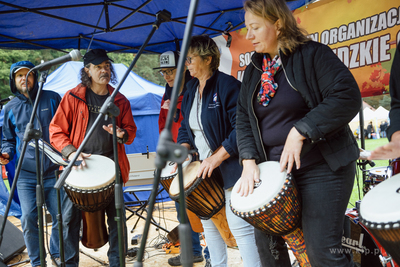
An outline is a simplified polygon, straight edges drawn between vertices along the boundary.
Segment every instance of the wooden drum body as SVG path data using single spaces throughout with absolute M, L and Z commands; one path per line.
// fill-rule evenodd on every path
M 291 175 L 284 172 L 280 172 L 280 166 L 278 162 L 272 162 L 270 161 L 259 164 L 260 172 L 260 182 L 256 184 L 253 193 L 245 197 L 240 196 L 237 192 L 238 183 L 236 183 L 232 191 L 231 204 L 231 208 L 235 215 L 241 217 L 257 228 L 266 233 L 280 236 L 288 234 L 299 226 L 301 217 L 301 205 L 299 200 L 297 188 L 295 186 Z
M 104 156 L 98 155 L 92 155 L 85 160 L 87 167 L 72 169 L 69 175 L 65 181 L 64 188 L 68 196 L 71 200 L 75 207 L 82 211 L 83 225 L 82 243 L 85 247 L 92 248 L 99 248 L 108 242 L 108 237 L 107 229 L 105 223 L 105 213 L 104 209 L 114 200 L 115 166 L 114 161 Z
M 219 168 L 215 168 L 211 176 L 204 179 L 201 177 L 197 177 L 197 173 L 201 163 L 199 160 L 191 163 L 183 169 L 183 179 L 186 203 L 187 205 L 187 209 L 195 214 L 200 218 L 204 220 L 211 219 L 219 231 L 226 244 L 231 247 L 235 247 L 237 245 L 232 233 L 230 231 L 226 217 L 225 208 L 225 197 L 222 178 Z M 170 198 L 178 202 L 179 202 L 179 177 L 175 177 L 170 188 Z M 192 218 L 188 214 L 191 224 L 193 224 L 194 218 Z
M 362 223 L 368 228 L 371 233 L 389 254 L 398 266 L 400 263 L 400 211 L 399 207 L 400 199 L 400 174 L 395 175 L 374 187 L 363 199 L 360 206 L 360 218 Z
M 187 208 L 194 213 L 200 218 L 205 220 L 209 219 L 219 211 L 220 211 L 225 204 L 225 198 L 224 191 L 221 185 L 222 183 L 222 177 L 218 168 L 213 171 L 212 176 L 205 179 L 196 175 L 201 163 L 198 161 L 194 161 L 183 169 L 183 179 Z M 172 182 L 169 191 L 172 200 L 179 202 L 179 179 L 178 175 Z

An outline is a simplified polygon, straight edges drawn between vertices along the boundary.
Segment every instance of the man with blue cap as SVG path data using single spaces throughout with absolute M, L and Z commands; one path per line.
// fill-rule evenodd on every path
M 37 179 L 36 160 L 40 161 L 39 166 L 43 166 L 42 177 L 43 177 L 41 187 L 45 205 L 52 218 L 52 228 L 50 240 L 50 253 L 54 264 L 59 261 L 59 241 L 57 217 L 57 200 L 56 191 L 54 185 L 56 181 L 54 171 L 58 169 L 58 166 L 54 164 L 46 157 L 35 158 L 35 148 L 28 146 L 25 155 L 21 158 L 22 143 L 25 131 L 33 110 L 33 103 L 37 97 L 40 97 L 34 123 L 34 128 L 42 131 L 44 141 L 49 142 L 49 135 L 48 126 L 57 109 L 62 98 L 56 93 L 51 91 L 43 91 L 38 96 L 38 73 L 32 70 L 26 78 L 26 75 L 34 66 L 30 61 L 21 61 L 11 65 L 10 72 L 10 86 L 11 92 L 16 96 L 4 107 L 4 117 L 2 131 L 3 136 L 1 150 L 1 164 L 6 164 L 14 158 L 19 164 L 22 160 L 22 167 L 17 182 L 17 186 L 22 215 L 21 222 L 24 238 L 30 260 L 32 266 L 41 266 L 39 240 L 38 217 L 37 206 L 36 201 L 38 197 L 36 193 Z

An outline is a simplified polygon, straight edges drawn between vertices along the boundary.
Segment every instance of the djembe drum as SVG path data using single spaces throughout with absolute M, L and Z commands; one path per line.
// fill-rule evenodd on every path
M 298 192 L 291 175 L 280 171 L 280 165 L 278 162 L 268 161 L 258 165 L 260 172 L 260 182 L 255 184 L 253 193 L 245 197 L 237 194 L 238 182 L 233 187 L 230 206 L 234 214 L 242 218 L 258 229 L 268 234 L 273 235 L 282 236 L 293 252 L 300 266 L 311 266 L 307 256 L 303 233 L 300 227 L 301 219 L 301 205 Z
M 82 211 L 83 227 L 82 237 L 81 241 L 84 246 L 88 248 L 99 248 L 108 242 L 108 235 L 105 223 L 105 209 L 114 198 L 115 170 L 115 166 L 114 161 L 104 156 L 98 155 L 92 155 L 85 159 L 86 167 L 80 168 L 72 169 L 70 173 L 65 181 L 64 188 L 68 196 L 71 200 L 75 207 Z
M 396 174 L 389 179 L 377 185 L 362 199 L 360 207 L 360 220 L 368 229 L 376 239 L 390 255 L 394 261 L 398 266 L 400 263 L 400 211 L 399 207 L 400 199 L 400 174 Z
M 160 182 L 163 187 L 166 191 L 168 193 L 169 193 L 169 189 L 172 182 L 178 173 L 178 168 L 175 168 L 177 169 L 173 171 L 173 168 L 174 170 L 176 164 L 175 162 L 167 161 L 166 165 L 161 171 L 160 178 Z M 191 161 L 192 157 L 189 153 L 188 157 L 189 158 L 182 163 L 182 168 L 185 168 Z
M 230 230 L 226 219 L 225 206 L 225 196 L 222 184 L 223 183 L 219 168 L 214 169 L 211 176 L 204 179 L 201 177 L 197 177 L 198 170 L 201 164 L 200 161 L 194 161 L 187 166 L 183 171 L 183 179 L 184 191 L 187 207 L 191 211 L 200 218 L 205 220 L 210 219 L 212 220 L 219 231 L 226 244 L 232 247 L 236 246 L 236 242 Z M 170 186 L 170 197 L 175 201 L 179 202 L 179 177 L 175 177 Z

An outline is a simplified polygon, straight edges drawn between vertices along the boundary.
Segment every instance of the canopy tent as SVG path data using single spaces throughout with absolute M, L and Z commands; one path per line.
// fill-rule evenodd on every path
M 160 0 L 71 0 L 67 1 L 59 0 L 48 1 L 44 0 L 16 0 L 11 2 L 0 1 L 0 48 L 21 49 L 42 49 L 46 48 L 59 50 L 72 49 L 103 48 L 110 52 L 136 52 L 146 40 L 157 18 L 164 18 L 163 22 L 155 33 L 146 47 L 146 51 L 161 53 L 167 50 L 175 50 L 180 47 L 185 29 L 190 4 L 189 0 L 174 0 L 170 1 Z M 197 12 L 193 30 L 193 35 L 206 33 L 213 37 L 243 27 L 244 23 L 243 0 L 199 0 Z M 288 6 L 293 10 L 312 1 L 304 0 L 288 1 Z M 170 13 L 170 21 L 164 16 L 158 12 L 165 10 Z
M 389 111 L 383 107 L 382 106 L 378 107 L 374 113 L 374 114 L 378 120 L 379 119 L 387 120 L 389 116 Z
M 371 109 L 367 107 L 363 109 L 364 122 L 369 122 L 369 121 L 377 119 L 378 120 L 386 120 L 388 119 L 389 111 L 384 108 L 380 106 L 379 108 L 374 111 Z M 351 122 L 359 122 L 359 112 L 352 120 Z

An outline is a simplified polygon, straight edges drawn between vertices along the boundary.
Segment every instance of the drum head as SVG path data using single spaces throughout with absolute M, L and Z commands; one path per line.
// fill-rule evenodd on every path
M 175 177 L 178 172 L 178 169 L 176 169 L 176 171 L 172 173 L 171 172 L 174 167 L 175 163 L 176 162 L 167 161 L 166 166 L 162 169 L 160 177 L 162 178 L 160 179 L 169 179 Z M 182 168 L 185 168 L 191 161 L 192 157 L 189 153 L 188 158 L 190 158 L 182 163 Z
M 195 181 L 196 181 L 197 177 L 197 172 L 201 164 L 200 161 L 196 161 L 192 162 L 183 169 L 183 179 L 184 189 L 186 192 Z M 169 192 L 171 196 L 177 196 L 179 193 L 179 180 L 177 175 L 172 182 L 170 187 Z
M 247 197 L 241 196 L 237 193 L 238 181 L 233 188 L 231 196 L 231 205 L 234 210 L 238 212 L 250 212 L 258 209 L 264 206 L 277 196 L 283 187 L 287 176 L 286 169 L 284 172 L 280 172 L 280 166 L 279 162 L 269 161 L 259 164 L 258 166 L 260 170 L 260 182 L 254 190 L 252 194 L 248 195 Z
M 89 189 L 96 189 L 104 187 L 108 185 L 114 181 L 115 177 L 115 166 L 114 161 L 105 156 L 97 155 L 92 155 L 84 160 L 87 166 L 80 169 L 78 168 L 72 169 L 70 173 L 65 181 L 65 183 L 74 188 L 82 189 L 86 190 Z
M 393 223 L 400 222 L 400 211 L 399 207 L 400 199 L 400 174 L 397 174 L 382 182 L 377 185 L 370 191 L 365 195 L 361 202 L 360 209 L 360 214 L 363 219 L 369 222 L 376 223 Z M 398 223 L 396 228 L 400 228 Z

